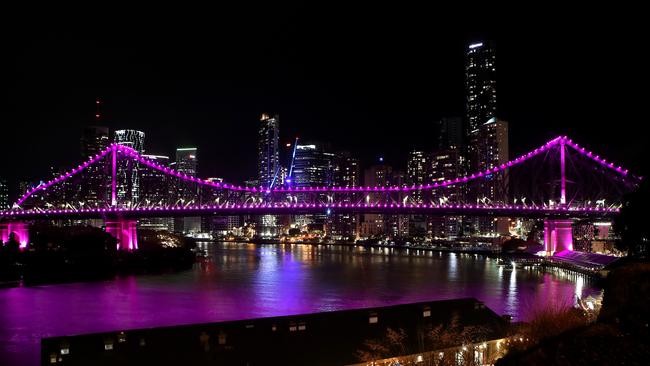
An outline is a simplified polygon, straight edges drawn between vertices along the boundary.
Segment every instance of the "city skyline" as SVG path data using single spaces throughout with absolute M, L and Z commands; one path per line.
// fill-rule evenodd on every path
M 429 26 L 417 21 L 402 29 L 381 29 L 368 33 L 378 21 L 363 19 L 358 24 L 346 16 L 335 30 L 320 28 L 327 16 L 306 19 L 298 9 L 279 17 L 277 27 L 262 35 L 263 24 L 254 15 L 241 25 L 240 42 L 228 41 L 228 33 L 220 34 L 223 25 L 208 28 L 198 27 L 172 33 L 165 31 L 149 38 L 138 26 L 111 32 L 97 30 L 84 36 L 60 30 L 43 37 L 29 31 L 10 44 L 10 57 L 18 70 L 10 78 L 9 108 L 3 111 L 5 121 L 11 121 L 8 134 L 19 137 L 6 141 L 0 163 L 8 169 L 13 186 L 19 179 L 39 179 L 52 162 L 65 164 L 76 159 L 79 150 L 58 148 L 78 143 L 79 136 L 87 125 L 100 124 L 112 129 L 138 129 L 147 133 L 147 153 L 168 155 L 178 146 L 197 146 L 202 152 L 201 176 L 225 176 L 240 182 L 255 176 L 256 152 L 250 145 L 255 143 L 261 113 L 276 113 L 282 117 L 281 147 L 295 139 L 332 142 L 335 150 L 349 150 L 366 166 L 381 155 L 389 164 L 402 165 L 411 149 L 436 150 L 437 120 L 465 116 L 465 53 L 467 45 L 480 40 L 492 40 L 496 43 L 498 61 L 499 117 L 509 122 L 511 154 L 516 154 L 558 135 L 569 135 L 580 141 L 589 141 L 592 147 L 638 171 L 644 154 L 641 134 L 626 134 L 633 125 L 639 96 L 622 85 L 634 72 L 622 66 L 636 38 L 627 28 L 607 37 L 597 30 L 590 34 L 571 32 L 569 20 L 560 19 L 552 31 L 540 31 L 531 24 L 517 32 L 502 32 L 479 23 L 461 22 L 454 32 L 441 32 L 448 23 Z M 35 158 L 31 165 L 19 164 L 10 152 L 23 150 L 28 135 L 31 147 L 27 155 L 53 157 L 51 163 Z M 607 43 L 597 57 L 586 51 L 598 49 L 601 41 L 621 34 L 620 44 Z M 101 120 L 95 120 L 95 98 L 102 99 Z M 243 163 L 234 164 L 220 157 L 235 153 Z M 600 74 L 598 70 L 616 69 L 621 75 Z M 401 126 L 386 134 L 381 126 Z M 615 122 L 618 128 L 600 127 Z M 219 44 L 217 52 L 209 44 Z

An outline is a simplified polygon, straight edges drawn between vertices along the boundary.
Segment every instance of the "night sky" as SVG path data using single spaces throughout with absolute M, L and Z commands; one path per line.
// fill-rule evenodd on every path
M 80 161 L 79 141 L 83 126 L 94 124 L 95 98 L 102 98 L 103 123 L 112 129 L 131 128 L 146 131 L 146 153 L 173 155 L 175 147 L 193 145 L 199 147 L 199 176 L 220 176 L 236 183 L 256 175 L 256 133 L 261 112 L 280 113 L 282 145 L 299 135 L 302 141 L 329 141 L 336 149 L 352 151 L 368 165 L 380 155 L 393 165 L 404 167 L 407 152 L 414 148 L 433 150 L 436 137 L 435 121 L 441 117 L 464 115 L 464 50 L 469 41 L 494 39 L 497 49 L 497 88 L 499 117 L 510 122 L 511 155 L 525 152 L 562 133 L 623 166 L 638 170 L 647 155 L 647 134 L 638 126 L 647 123 L 646 93 L 637 89 L 647 83 L 647 59 L 641 19 L 622 19 L 608 9 L 600 11 L 534 11 L 536 19 L 525 16 L 495 18 L 479 10 L 471 16 L 464 12 L 447 13 L 437 9 L 397 8 L 286 8 L 213 11 L 198 18 L 193 15 L 123 19 L 89 19 L 83 23 L 32 19 L 9 31 L 4 48 L 3 87 L 7 93 L 0 114 L 3 126 L 0 160 L 3 175 L 12 182 L 47 178 L 48 166 L 68 166 Z

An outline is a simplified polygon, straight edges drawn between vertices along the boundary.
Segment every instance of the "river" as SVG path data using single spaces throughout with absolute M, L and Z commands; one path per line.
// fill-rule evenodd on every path
M 537 268 L 509 269 L 497 265 L 497 260 L 480 255 L 445 253 L 417 250 L 328 245 L 266 245 L 239 243 L 205 243 L 197 244 L 209 255 L 196 264 L 192 270 L 168 274 L 121 277 L 110 281 L 77 283 L 0 289 L 0 365 L 37 365 L 40 361 L 40 341 L 42 337 L 250 318 L 337 310 L 441 299 L 475 297 L 499 314 L 510 314 L 517 320 L 526 320 L 534 308 L 552 303 L 573 304 L 578 296 L 599 296 L 603 292 L 586 277 L 565 271 L 545 272 Z

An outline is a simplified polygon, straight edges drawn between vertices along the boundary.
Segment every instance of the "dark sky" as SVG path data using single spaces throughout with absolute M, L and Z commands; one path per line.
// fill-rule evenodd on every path
M 261 112 L 280 113 L 282 143 L 297 137 L 330 142 L 337 149 L 350 150 L 368 163 L 380 155 L 400 167 L 411 148 L 434 149 L 436 136 L 435 121 L 444 116 L 462 116 L 464 103 L 464 50 L 468 41 L 490 38 L 497 43 L 497 87 L 499 116 L 510 122 L 511 154 L 521 153 L 563 133 L 622 165 L 634 169 L 642 164 L 648 138 L 639 125 L 647 123 L 647 87 L 642 94 L 638 87 L 647 84 L 647 46 L 640 17 L 607 9 L 527 10 L 521 15 L 496 17 L 487 13 L 418 8 L 306 8 L 300 5 L 280 8 L 212 11 L 199 17 L 194 14 L 103 19 L 87 18 L 84 22 L 32 19 L 5 31 L 3 88 L 7 93 L 0 114 L 4 130 L 0 158 L 3 174 L 12 181 L 45 178 L 49 165 L 64 166 L 79 162 L 79 140 L 83 126 L 93 124 L 95 97 L 102 98 L 105 124 L 111 128 L 131 128 L 145 130 L 147 153 L 172 154 L 176 146 L 198 145 L 200 176 L 221 176 L 235 183 L 255 174 L 256 131 Z

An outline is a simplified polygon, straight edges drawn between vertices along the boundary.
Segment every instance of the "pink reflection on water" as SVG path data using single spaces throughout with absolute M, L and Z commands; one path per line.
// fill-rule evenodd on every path
M 402 251 L 394 249 L 330 246 L 227 244 L 206 243 L 200 246 L 207 249 L 210 257 L 190 271 L 154 276 L 124 277 L 111 281 L 0 289 L 0 358 L 11 364 L 37 364 L 41 337 L 207 322 L 377 306 L 437 299 L 477 297 L 498 314 L 513 314 L 517 320 L 524 319 L 530 306 L 552 299 L 564 299 L 571 304 L 575 299 L 577 287 L 575 278 L 558 273 L 551 274 L 525 269 L 510 270 L 497 266 L 496 261 L 479 256 L 430 252 Z M 600 290 L 583 281 L 581 291 L 584 296 L 600 294 Z

